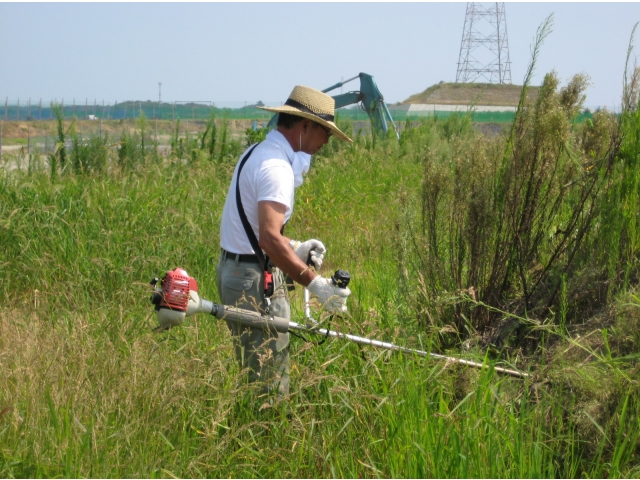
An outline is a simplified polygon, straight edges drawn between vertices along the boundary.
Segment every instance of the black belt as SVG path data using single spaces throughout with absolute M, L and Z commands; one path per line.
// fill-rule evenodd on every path
M 236 260 L 240 262 L 261 264 L 257 256 L 253 254 L 240 254 L 232 253 L 222 249 L 222 253 L 223 257 L 227 259 Z

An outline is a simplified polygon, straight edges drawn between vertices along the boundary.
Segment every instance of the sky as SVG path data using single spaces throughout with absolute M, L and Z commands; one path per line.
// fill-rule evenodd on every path
M 373 75 L 387 103 L 400 102 L 440 81 L 455 82 L 466 8 L 466 2 L 438 3 L 120 3 L 0 3 L 0 99 L 11 104 L 64 99 L 65 104 L 121 101 L 126 100 L 158 100 L 160 81 L 162 101 L 213 101 L 219 106 L 240 106 L 261 101 L 272 104 L 284 101 L 296 83 L 322 89 L 363 72 Z M 522 84 L 530 60 L 536 29 L 553 13 L 553 29 L 542 45 L 532 83 L 539 86 L 547 72 L 555 70 L 563 84 L 579 72 L 590 76 L 585 106 L 615 108 L 620 106 L 626 55 L 633 27 L 640 19 L 640 3 L 507 3 L 505 7 L 512 82 Z M 640 54 L 640 31 L 636 32 L 633 58 Z M 344 86 L 343 91 L 359 89 L 357 80 Z

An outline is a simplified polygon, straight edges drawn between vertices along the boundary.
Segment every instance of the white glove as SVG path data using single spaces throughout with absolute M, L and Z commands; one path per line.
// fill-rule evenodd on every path
M 306 288 L 307 288 L 310 293 L 318 297 L 324 308 L 328 311 L 334 313 L 346 313 L 347 311 L 346 301 L 351 292 L 349 288 L 340 288 L 334 285 L 330 279 L 319 276 L 316 276 Z
M 316 271 L 320 270 L 322 266 L 324 255 L 326 253 L 326 249 L 322 242 L 313 239 L 302 242 L 291 240 L 290 242 L 290 246 L 299 258 L 306 264 L 310 260 Z

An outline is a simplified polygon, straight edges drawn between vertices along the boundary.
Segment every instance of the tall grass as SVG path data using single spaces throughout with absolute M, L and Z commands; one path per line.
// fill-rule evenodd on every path
M 640 232 L 637 221 L 640 174 L 640 106 L 639 102 L 640 84 L 640 70 L 636 67 L 629 72 L 629 58 L 632 52 L 630 47 L 627 58 L 624 82 L 623 109 L 617 127 L 612 135 L 619 137 L 619 146 L 610 160 L 604 167 L 609 180 L 607 192 L 602 199 L 602 213 L 599 220 L 602 234 L 596 246 L 600 263 L 606 266 L 607 277 L 611 282 L 610 290 L 619 286 L 626 287 L 638 278 L 638 254 L 640 250 Z M 593 134 L 607 135 L 611 129 L 607 125 L 599 129 L 594 121 Z M 603 118 L 600 123 L 607 122 Z M 604 134 L 597 131 L 604 130 Z
M 549 390 L 497 375 L 375 350 L 337 341 L 319 347 L 292 340 L 292 392 L 287 401 L 275 406 L 257 401 L 240 379 L 226 326 L 207 317 L 193 318 L 182 328 L 155 335 L 146 280 L 173 266 L 182 265 L 198 279 L 203 296 L 216 300 L 217 225 L 233 166 L 205 161 L 178 168 L 156 166 L 98 177 L 68 173 L 52 184 L 47 174 L 2 176 L 1 282 L 5 308 L 0 316 L 0 386 L 2 450 L 0 468 L 3 476 L 54 477 L 221 476 L 338 477 L 474 477 L 632 475 L 637 453 L 630 447 L 637 436 L 637 396 L 618 361 L 614 372 L 629 398 L 607 418 L 588 412 L 603 429 L 582 437 L 565 387 Z M 399 296 L 396 242 L 402 235 L 396 213 L 411 191 L 419 191 L 422 162 L 398 154 L 402 146 L 396 142 L 372 144 L 361 138 L 351 147 L 337 146 L 333 156 L 320 156 L 298 195 L 298 212 L 287 234 L 298 239 L 312 234 L 326 240 L 329 252 L 327 269 L 349 268 L 354 275 L 350 317 L 338 322 L 339 328 L 429 349 L 438 345 L 437 337 L 422 333 Z M 578 446 L 587 441 L 599 457 L 596 463 Z M 295 292 L 294 316 L 301 316 L 300 293 Z M 482 353 L 470 351 L 465 354 L 482 362 Z

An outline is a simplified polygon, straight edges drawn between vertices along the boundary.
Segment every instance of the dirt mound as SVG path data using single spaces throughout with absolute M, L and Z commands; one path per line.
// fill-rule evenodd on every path
M 456 105 L 473 103 L 478 105 L 495 106 L 517 106 L 521 95 L 522 86 L 479 83 L 449 83 L 441 82 L 428 88 L 421 93 L 414 94 L 400 104 L 429 104 Z M 539 87 L 530 87 L 528 91 L 528 98 L 534 100 L 537 96 Z

